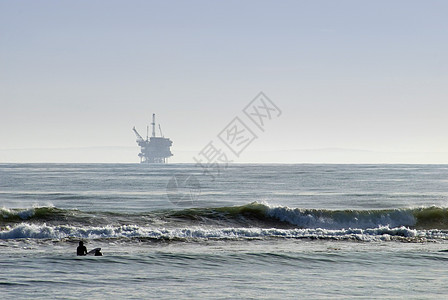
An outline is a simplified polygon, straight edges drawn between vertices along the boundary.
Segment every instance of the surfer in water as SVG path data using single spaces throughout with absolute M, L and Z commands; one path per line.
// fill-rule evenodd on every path
M 80 240 L 79 245 L 77 248 L 77 255 L 79 256 L 83 256 L 87 255 L 87 248 L 83 245 L 83 241 L 81 241 Z

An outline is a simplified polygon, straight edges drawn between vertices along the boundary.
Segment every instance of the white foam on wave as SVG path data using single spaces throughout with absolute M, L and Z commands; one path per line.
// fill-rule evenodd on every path
M 35 208 L 31 208 L 19 210 L 19 211 L 11 209 L 5 208 L 1 208 L 0 211 L 1 216 L 5 219 L 7 219 L 14 216 L 17 216 L 23 220 L 29 219 L 31 217 L 35 214 Z
M 301 238 L 347 240 L 371 241 L 382 240 L 388 240 L 398 238 L 448 239 L 448 233 L 438 230 L 420 230 L 410 229 L 404 226 L 395 228 L 384 226 L 375 228 L 361 229 L 337 229 L 307 228 L 303 229 L 249 228 L 206 228 L 202 227 L 180 228 L 166 228 L 142 227 L 135 225 L 112 226 L 98 227 L 80 227 L 64 225 L 52 226 L 44 224 L 40 225 L 23 223 L 16 226 L 4 228 L 0 233 L 0 239 L 54 239 L 77 238 L 88 239 L 111 238 L 133 238 L 137 237 L 159 239 L 198 239 L 202 240 L 213 239 L 221 239 L 225 240 L 279 238 L 296 239 Z
M 54 204 L 48 203 L 49 204 L 43 206 L 36 204 L 29 208 L 18 209 L 4 208 L 6 207 L 0 208 L 0 215 L 5 219 L 16 216 L 23 220 L 27 220 L 35 215 L 37 209 L 44 208 L 54 208 Z
M 267 215 L 277 219 L 297 226 L 301 228 L 322 228 L 331 229 L 360 228 L 365 229 L 370 228 L 385 227 L 389 227 L 393 228 L 402 226 L 411 227 L 416 224 L 416 220 L 411 210 L 370 211 L 349 211 L 351 210 L 341 211 L 313 210 L 306 209 L 292 208 L 280 206 L 276 207 L 268 206 Z

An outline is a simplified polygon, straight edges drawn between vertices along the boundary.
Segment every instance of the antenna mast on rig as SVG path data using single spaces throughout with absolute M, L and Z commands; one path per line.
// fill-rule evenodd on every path
M 153 112 L 152 119 L 152 124 L 151 122 L 152 128 L 152 137 L 156 137 L 155 130 L 155 115 Z

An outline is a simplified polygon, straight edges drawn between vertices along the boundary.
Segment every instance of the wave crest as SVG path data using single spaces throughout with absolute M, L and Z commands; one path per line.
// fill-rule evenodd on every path
M 95 227 L 57 226 L 30 224 L 25 223 L 8 228 L 0 232 L 0 239 L 69 239 L 73 238 L 80 239 L 88 239 L 133 238 L 157 240 L 179 240 L 183 241 L 200 240 L 247 240 L 272 238 L 293 239 L 347 240 L 366 241 L 395 240 L 418 241 L 433 239 L 448 239 L 448 233 L 438 230 L 418 230 L 405 227 L 391 228 L 387 226 L 367 229 L 342 229 L 334 230 L 318 228 L 314 229 L 309 228 L 305 229 L 251 228 L 205 228 L 201 227 L 181 228 L 164 228 L 144 227 L 133 225 L 115 226 Z
M 318 210 L 281 207 L 269 208 L 268 215 L 281 221 L 295 225 L 302 228 L 322 228 L 331 229 L 354 228 L 372 228 L 388 226 L 393 228 L 404 226 L 412 227 L 416 225 L 416 219 L 411 210 L 369 210 L 365 211 L 355 210 L 338 210 L 334 211 L 328 210 Z
M 396 228 L 405 227 L 413 229 L 437 229 L 441 230 L 448 229 L 448 208 L 432 207 L 408 209 L 362 210 L 336 210 L 291 208 L 283 206 L 271 206 L 256 202 L 241 206 L 208 208 L 197 208 L 178 210 L 171 210 L 129 214 L 114 212 L 86 212 L 75 210 L 61 209 L 53 207 L 37 207 L 25 209 L 8 209 L 4 208 L 0 210 L 0 228 L 20 224 L 25 222 L 37 225 L 47 224 L 51 226 L 77 226 L 81 227 L 100 226 L 104 227 L 111 226 L 133 226 L 146 227 L 150 225 L 163 226 L 170 228 L 178 228 L 183 227 L 190 228 L 195 226 L 229 228 L 266 228 L 293 229 L 325 229 L 329 230 L 378 228 L 383 227 Z

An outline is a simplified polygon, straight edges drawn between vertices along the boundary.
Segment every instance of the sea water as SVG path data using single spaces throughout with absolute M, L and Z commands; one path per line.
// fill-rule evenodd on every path
M 448 294 L 448 250 L 448 165 L 379 165 L 233 164 L 212 173 L 190 164 L 143 165 L 136 164 L 0 164 L 0 299 L 77 299 L 81 298 L 118 299 L 182 299 L 187 298 L 238 299 L 389 298 L 445 298 Z M 101 247 L 104 256 L 76 256 L 76 247 L 81 239 L 89 249 Z

